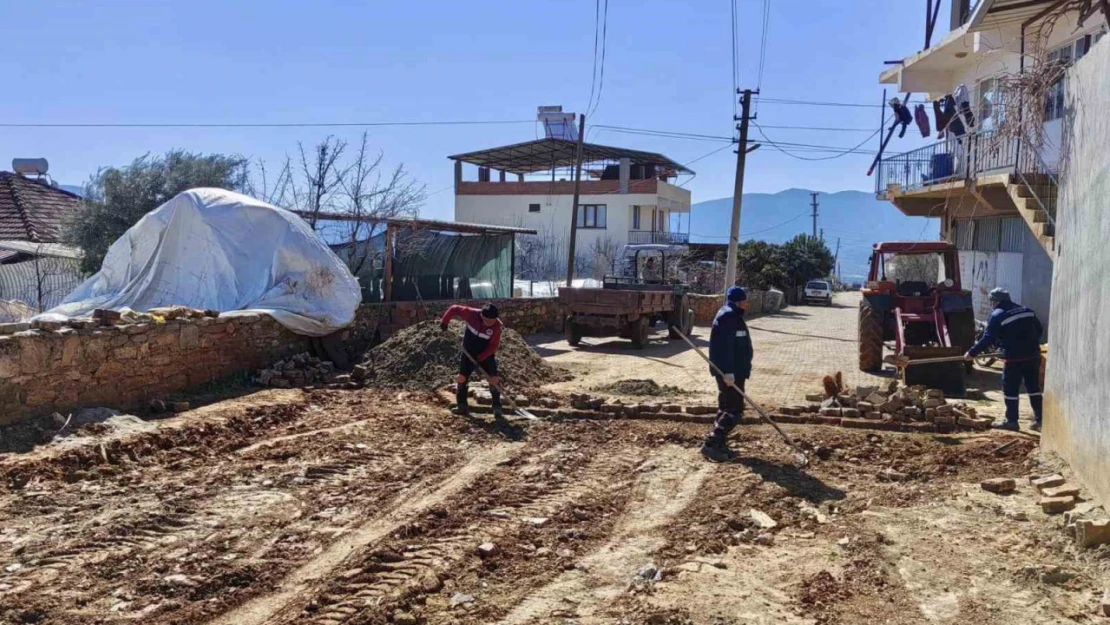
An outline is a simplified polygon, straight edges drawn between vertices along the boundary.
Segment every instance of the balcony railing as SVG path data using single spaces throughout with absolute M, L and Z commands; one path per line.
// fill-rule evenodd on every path
M 673 244 L 684 245 L 689 243 L 689 233 L 668 232 L 660 231 L 640 231 L 634 230 L 629 232 L 628 240 L 629 244 Z
M 886 158 L 881 161 L 876 181 L 876 194 L 883 197 L 890 185 L 896 185 L 904 192 L 942 183 L 965 179 L 994 171 L 1016 170 L 1019 162 L 1019 142 L 1016 138 L 995 136 L 992 132 L 977 132 L 955 137 L 908 152 Z

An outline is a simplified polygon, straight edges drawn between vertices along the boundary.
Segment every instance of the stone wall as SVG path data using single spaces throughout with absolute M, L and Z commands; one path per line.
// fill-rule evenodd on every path
M 1067 72 L 1067 116 L 1064 120 L 1064 165 L 1060 177 L 1055 236 L 1056 258 L 1053 276 L 1045 396 L 1045 421 L 1042 441 L 1045 447 L 1062 455 L 1086 484 L 1105 504 L 1110 504 L 1110 367 L 1110 325 L 1107 321 L 1106 303 L 1110 300 L 1110 285 L 1106 279 L 1110 272 L 1110 212 L 1107 207 L 1110 196 L 1110 118 L 1105 113 L 1110 104 L 1110 39 L 1104 38 Z
M 15 421 L 22 416 L 92 406 L 105 406 L 124 409 L 143 406 L 151 399 L 214 382 L 238 373 L 260 369 L 287 355 L 312 350 L 312 339 L 292 333 L 268 316 L 251 314 L 215 318 L 183 319 L 92 328 L 64 327 L 58 330 L 29 329 L 28 324 L 4 324 L 6 332 L 0 335 L 0 426 Z M 413 301 L 360 306 L 353 324 L 337 334 L 351 356 L 359 354 L 376 340 L 425 319 L 424 306 Z M 561 317 L 555 298 L 495 300 L 507 325 L 523 334 L 560 329 Z M 427 309 L 437 318 L 454 301 L 428 301 Z
M 688 295 L 689 300 L 694 311 L 695 325 L 710 325 L 718 311 L 724 303 L 724 295 Z M 748 289 L 748 306 L 747 315 L 754 315 L 776 312 L 778 310 L 766 310 L 765 301 L 772 299 L 766 292 Z M 780 297 L 780 309 L 785 307 L 785 303 Z

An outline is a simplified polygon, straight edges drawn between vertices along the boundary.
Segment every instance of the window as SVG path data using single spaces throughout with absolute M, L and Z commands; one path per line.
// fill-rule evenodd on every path
M 1090 49 L 1091 45 L 1100 40 L 1105 33 L 1101 31 L 1095 34 L 1083 36 L 1074 41 L 1049 51 L 1046 56 L 1046 64 L 1055 64 L 1065 69 L 1085 55 Z M 1065 103 L 1065 78 L 1062 74 L 1059 79 L 1049 88 L 1045 96 L 1044 121 L 1051 121 L 1063 118 Z
M 587 228 L 606 229 L 606 205 L 580 205 L 577 217 L 577 228 Z
M 979 82 L 976 87 L 977 125 L 983 130 L 990 130 L 998 125 L 1004 112 L 1003 103 L 1003 95 L 998 78 L 988 78 Z
M 537 213 L 541 212 L 541 205 L 537 203 L 531 203 L 528 208 L 528 212 L 533 213 Z
M 665 225 L 666 221 L 666 213 L 662 210 L 658 210 L 658 220 L 657 231 L 662 232 L 666 231 Z
M 633 230 L 641 230 L 641 207 L 637 205 L 632 207 L 633 213 Z

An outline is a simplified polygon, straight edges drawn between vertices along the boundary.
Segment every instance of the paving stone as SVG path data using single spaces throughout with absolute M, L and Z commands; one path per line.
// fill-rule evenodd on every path
M 1042 493 L 1047 497 L 1078 497 L 1079 493 L 1079 488 L 1075 486 L 1065 484 L 1065 485 L 1049 488 L 1042 489 Z
M 1106 519 L 1094 520 L 1080 519 L 1075 521 L 1075 537 L 1077 544 L 1081 547 L 1090 547 L 1106 543 L 1110 543 L 1110 520 Z
M 1074 508 L 1076 502 L 1074 497 L 1044 497 L 1038 502 L 1042 509 L 1047 514 L 1058 514 Z
M 999 494 L 1007 494 L 1013 492 L 1016 487 L 1016 481 L 1012 478 L 991 478 L 981 482 L 981 487 L 987 491 Z
M 1056 487 L 1063 485 L 1066 481 L 1064 477 L 1058 474 L 1048 475 L 1031 481 L 1032 485 L 1039 490 Z

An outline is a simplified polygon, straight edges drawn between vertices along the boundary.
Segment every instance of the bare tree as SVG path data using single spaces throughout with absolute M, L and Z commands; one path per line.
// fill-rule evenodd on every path
M 587 254 L 594 278 L 603 279 L 606 274 L 616 273 L 616 264 L 620 254 L 620 245 L 608 234 L 593 241 L 588 250 Z

